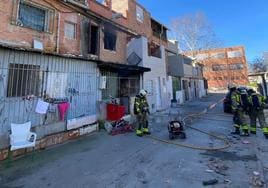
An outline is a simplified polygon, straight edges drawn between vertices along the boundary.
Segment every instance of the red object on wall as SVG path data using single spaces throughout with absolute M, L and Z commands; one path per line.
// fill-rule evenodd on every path
M 125 114 L 125 106 L 118 105 L 114 104 L 107 104 L 107 120 L 114 121 L 120 120 Z

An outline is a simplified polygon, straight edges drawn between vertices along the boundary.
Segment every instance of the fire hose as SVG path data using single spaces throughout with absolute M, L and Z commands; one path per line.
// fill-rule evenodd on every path
M 174 145 L 179 147 L 183 147 L 196 150 L 210 151 L 214 151 L 223 150 L 229 148 L 231 145 L 227 139 L 225 138 L 202 130 L 189 125 L 186 125 L 185 122 L 186 120 L 192 118 L 190 119 L 196 118 L 207 113 L 208 111 L 209 110 L 214 108 L 217 104 L 221 103 L 223 99 L 221 99 L 216 103 L 210 106 L 202 111 L 198 113 L 192 114 L 190 114 L 184 117 L 182 120 L 184 122 L 184 126 L 191 129 L 202 133 L 206 135 L 208 135 L 214 138 L 223 142 L 224 143 L 222 146 L 216 147 L 211 147 L 199 146 L 181 143 L 171 141 L 162 139 L 156 137 L 151 135 L 150 135 L 145 136 L 153 140 L 164 143 Z

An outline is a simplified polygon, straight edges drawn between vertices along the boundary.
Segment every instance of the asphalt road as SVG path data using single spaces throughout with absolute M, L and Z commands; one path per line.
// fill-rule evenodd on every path
M 112 136 L 107 135 L 105 131 L 101 131 L 84 137 L 72 142 L 36 153 L 33 161 L 29 155 L 14 161 L 11 167 L 7 167 L 5 163 L 0 163 L 0 187 L 14 187 L 41 188 L 46 187 L 57 188 L 62 187 L 67 188 L 71 187 L 84 188 L 123 188 L 127 187 L 132 188 L 154 188 L 203 187 L 202 182 L 208 180 L 217 180 L 217 183 L 210 187 L 234 187 L 240 188 L 253 187 L 254 184 L 263 184 L 262 181 L 265 181 L 265 162 L 267 158 L 266 141 L 259 131 L 257 136 L 245 137 L 235 137 L 229 133 L 232 131 L 232 116 L 223 113 L 221 103 L 206 114 L 186 122 L 192 126 L 228 139 L 232 146 L 226 150 L 211 152 L 191 149 L 163 143 L 143 137 L 143 138 L 136 137 L 134 133 L 130 133 L 122 135 Z M 167 122 L 175 118 L 183 117 L 187 114 L 199 112 L 208 106 L 221 99 L 223 94 L 213 94 L 199 101 L 196 101 L 152 115 L 150 118 L 150 124 L 152 135 L 160 139 L 168 140 Z M 203 147 L 216 147 L 220 146 L 224 143 L 212 137 L 188 128 L 186 129 L 187 139 L 185 140 L 176 139 L 174 142 Z

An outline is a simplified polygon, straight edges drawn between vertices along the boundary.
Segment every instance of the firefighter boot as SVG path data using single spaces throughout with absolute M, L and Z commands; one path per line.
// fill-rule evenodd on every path
M 136 135 L 140 137 L 144 136 L 143 135 L 143 132 L 139 129 L 136 130 Z
M 256 127 L 251 127 L 250 129 L 250 133 L 253 134 L 257 135 L 256 134 Z
M 235 131 L 231 132 L 231 134 L 240 135 L 240 131 L 239 127 L 235 126 L 233 127 L 235 127 Z
M 150 135 L 151 134 L 148 128 L 143 128 L 143 134 Z
M 242 132 L 241 136 L 249 136 L 249 129 L 248 125 L 243 125 L 242 128 Z
M 268 128 L 266 127 L 262 129 L 264 135 L 267 140 L 268 138 Z

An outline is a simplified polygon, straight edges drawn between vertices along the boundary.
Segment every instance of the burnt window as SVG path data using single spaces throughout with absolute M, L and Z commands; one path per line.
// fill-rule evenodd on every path
M 9 67 L 8 82 L 8 86 L 7 97 L 21 97 L 29 95 L 38 95 L 39 88 L 39 84 L 40 66 L 35 65 L 19 64 L 10 64 Z
M 110 50 L 112 51 L 116 51 L 116 46 L 117 36 L 115 31 L 110 28 L 108 29 L 109 28 L 105 28 L 104 31 L 104 49 Z
M 19 5 L 18 16 L 17 24 L 24 27 L 30 28 L 35 30 L 48 32 L 52 32 L 53 26 L 53 17 L 54 13 L 53 11 L 46 8 L 41 7 L 41 6 L 30 3 L 24 2 L 25 1 L 20 1 Z
M 162 58 L 161 49 L 162 48 L 158 45 L 153 43 L 148 43 L 148 56 L 154 56 L 152 57 Z
M 89 44 L 89 53 L 92 54 L 97 55 L 98 53 L 98 49 L 99 33 L 99 27 L 94 25 L 90 24 L 90 32 L 89 41 L 90 39 Z

